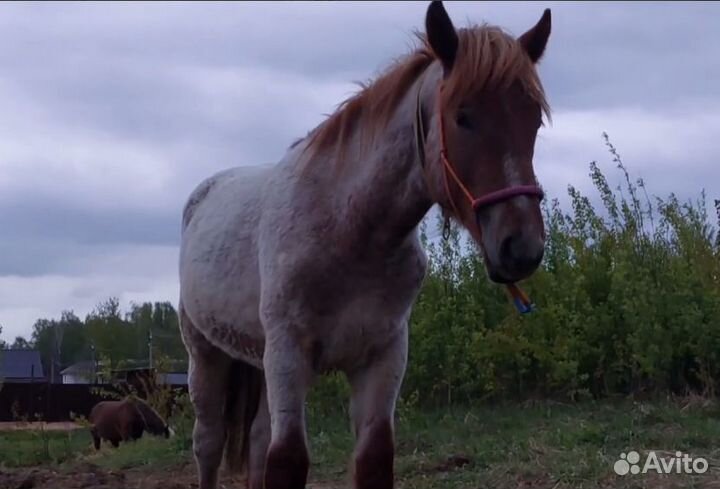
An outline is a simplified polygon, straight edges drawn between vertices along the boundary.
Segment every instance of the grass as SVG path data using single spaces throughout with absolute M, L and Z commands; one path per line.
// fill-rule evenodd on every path
M 168 440 L 147 435 L 133 443 L 122 443 L 117 450 L 104 441 L 100 451 L 96 451 L 92 444 L 92 438 L 87 427 L 65 432 L 49 431 L 42 433 L 30 431 L 0 431 L 0 468 L 11 468 L 32 467 L 41 465 L 71 468 L 76 463 L 88 462 L 103 468 L 114 470 L 150 465 L 154 468 L 172 465 L 183 459 L 190 457 L 190 449 L 189 440 L 176 439 Z
M 692 405 L 667 402 L 641 403 L 607 402 L 569 405 L 548 403 L 486 407 L 460 407 L 434 412 L 410 412 L 401 418 L 397 426 L 396 474 L 399 488 L 427 489 L 505 487 L 550 488 L 720 487 L 719 461 L 720 412 L 715 405 Z M 321 426 L 311 423 L 312 474 L 318 480 L 341 480 L 346 477 L 346 466 L 352 450 L 352 439 L 345 429 L 347 422 L 336 419 Z M 641 462 L 652 449 L 661 457 L 672 457 L 677 449 L 694 457 L 705 457 L 711 469 L 704 475 L 678 475 L 660 476 L 653 474 L 619 477 L 612 470 L 620 455 L 632 449 L 642 454 Z
M 0 467 L 18 467 L 33 466 L 50 463 L 55 464 L 65 463 L 73 460 L 90 448 L 92 441 L 90 434 L 85 428 L 66 432 L 52 431 L 0 431 Z
M 164 439 L 151 436 L 145 436 L 140 440 L 134 443 L 121 444 L 119 448 L 103 447 L 101 451 L 85 457 L 85 461 L 91 462 L 100 467 L 112 470 L 121 470 L 131 468 L 147 467 L 154 469 L 160 469 L 169 467 L 191 457 L 190 451 L 178 451 L 176 446 Z
M 545 404 L 522 407 L 485 408 L 460 410 L 412 419 L 400 428 L 398 472 L 402 487 L 424 488 L 497 487 L 547 487 L 560 488 L 625 487 L 611 469 L 621 453 L 633 450 L 643 453 L 650 450 L 681 451 L 708 458 L 717 456 L 717 450 L 712 448 L 720 432 L 720 421 L 699 411 L 682 411 L 678 406 L 653 404 L 649 405 L 626 403 L 615 405 L 605 403 L 573 406 Z M 452 470 L 448 458 L 459 455 L 469 463 L 460 470 Z M 690 487 L 695 481 L 683 475 L 683 487 Z
M 720 487 L 720 446 L 720 409 L 714 403 L 638 402 L 609 402 L 567 405 L 548 402 L 476 407 L 455 407 L 436 412 L 403 411 L 397 424 L 396 476 L 399 488 L 427 489 L 436 488 L 565 488 Z M 50 458 L 43 461 L 40 438 L 26 432 L 0 433 L 0 466 L 29 466 L 41 462 L 58 465 L 68 470 L 79 463 L 89 463 L 112 470 L 136 467 L 153 471 L 189 461 L 191 454 L 187 440 L 147 437 L 116 449 L 105 447 L 95 454 L 89 435 L 84 429 L 68 434 L 50 433 Z M 337 484 L 323 487 L 343 487 L 353 446 L 348 420 L 338 415 L 309 420 L 312 480 Z M 709 460 L 710 470 L 704 475 L 673 474 L 669 475 L 647 474 L 619 477 L 611 469 L 620 455 L 634 449 L 643 455 L 654 449 L 661 457 L 672 457 L 676 450 Z

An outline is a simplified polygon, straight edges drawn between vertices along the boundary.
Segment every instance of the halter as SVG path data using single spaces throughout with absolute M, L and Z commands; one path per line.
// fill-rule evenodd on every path
M 457 174 L 447 155 L 447 149 L 445 137 L 444 122 L 440 105 L 441 101 L 442 83 L 438 91 L 437 101 L 441 143 L 440 155 L 443 166 L 443 177 L 446 195 L 456 216 L 460 214 L 450 191 L 448 173 L 461 190 L 475 213 L 479 208 L 487 207 L 520 195 L 534 196 L 541 199 L 545 196 L 543 191 L 538 185 L 520 185 L 507 187 L 475 198 Z M 416 107 L 416 114 L 414 125 L 416 148 L 422 166 L 425 167 L 425 133 L 422 115 L 422 109 L 420 101 L 422 80 L 418 89 Z M 519 312 L 523 314 L 531 312 L 536 308 L 529 298 L 515 283 L 505 285 L 507 290 Z M 478 231 L 482 234 L 479 224 L 477 224 Z

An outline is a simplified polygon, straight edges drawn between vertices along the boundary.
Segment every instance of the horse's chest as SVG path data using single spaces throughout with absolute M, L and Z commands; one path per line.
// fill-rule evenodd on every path
M 414 301 L 421 286 L 425 270 L 422 256 L 416 266 L 381 274 L 374 279 L 357 280 L 358 286 L 344 294 L 339 306 L 323 321 L 326 339 L 322 342 L 325 346 L 324 363 L 331 367 L 363 362 L 398 336 L 403 333 Z
M 405 311 L 415 299 L 425 275 L 427 264 L 426 256 L 420 248 L 410 245 L 401 252 L 397 252 L 391 258 L 379 257 L 355 262 L 349 258 L 332 257 L 326 260 L 311 261 L 295 274 L 297 289 L 301 289 L 302 303 L 315 313 L 323 316 L 335 315 L 344 316 L 350 313 L 352 317 L 372 315 L 396 315 Z

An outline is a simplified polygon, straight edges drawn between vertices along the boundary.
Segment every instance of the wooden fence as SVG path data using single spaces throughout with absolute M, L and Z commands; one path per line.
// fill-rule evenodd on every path
M 119 390 L 111 385 L 97 384 L 93 385 L 87 384 L 20 383 L 4 383 L 0 389 L 0 421 L 19 421 L 23 420 L 32 421 L 39 419 L 49 422 L 71 421 L 73 414 L 87 417 L 95 403 L 109 399 L 97 390 L 122 394 Z M 187 386 L 178 386 L 173 388 L 174 392 L 187 392 Z

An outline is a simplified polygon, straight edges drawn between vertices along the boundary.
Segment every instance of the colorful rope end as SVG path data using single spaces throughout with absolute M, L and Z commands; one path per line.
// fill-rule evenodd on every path
M 523 314 L 527 314 L 532 312 L 536 310 L 535 306 L 530 300 L 528 296 L 515 284 L 512 284 L 507 286 L 509 292 L 513 300 L 515 306 L 519 313 Z

